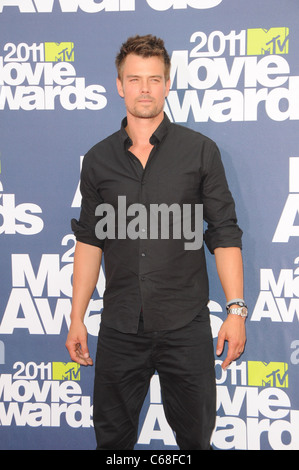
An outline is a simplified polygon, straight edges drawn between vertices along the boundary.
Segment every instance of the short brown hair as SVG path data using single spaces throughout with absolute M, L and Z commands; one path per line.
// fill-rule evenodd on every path
M 135 54 L 140 56 L 144 58 L 147 58 L 155 56 L 159 57 L 163 60 L 165 67 L 165 78 L 167 81 L 170 77 L 170 69 L 171 63 L 169 55 L 164 45 L 164 41 L 161 39 L 149 34 L 150 35 L 141 36 L 137 35 L 129 38 L 125 43 L 123 43 L 119 52 L 116 57 L 115 63 L 117 68 L 118 74 L 118 78 L 121 79 L 122 72 L 122 68 L 125 58 L 130 54 Z

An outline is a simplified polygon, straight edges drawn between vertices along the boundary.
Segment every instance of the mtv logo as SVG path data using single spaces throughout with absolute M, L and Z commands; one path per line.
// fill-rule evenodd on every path
M 52 362 L 52 380 L 74 380 L 79 381 L 80 379 L 80 365 L 76 363 L 72 362 L 67 363 L 61 362 Z
M 59 43 L 51 42 L 44 43 L 45 51 L 45 62 L 73 62 L 74 60 L 74 43 L 70 42 L 63 42 Z
M 274 362 L 266 363 L 259 361 L 248 361 L 248 385 L 252 386 L 273 387 L 284 388 L 288 388 L 288 364 L 281 362 Z
M 281 54 L 288 54 L 289 50 L 289 28 L 283 27 L 276 27 L 268 30 L 259 28 L 255 29 L 247 29 L 247 55 L 258 55 Z

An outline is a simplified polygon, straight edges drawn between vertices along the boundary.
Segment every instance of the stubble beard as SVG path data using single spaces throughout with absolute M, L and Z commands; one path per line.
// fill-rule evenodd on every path
M 128 112 L 133 116 L 137 118 L 146 119 L 151 119 L 156 117 L 162 112 L 164 108 L 164 103 L 163 106 L 159 106 L 155 103 L 154 106 L 143 106 L 139 103 L 138 103 L 133 107 L 131 108 L 127 108 Z

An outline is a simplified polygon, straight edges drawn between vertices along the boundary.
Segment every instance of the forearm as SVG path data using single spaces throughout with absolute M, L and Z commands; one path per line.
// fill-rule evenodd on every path
M 74 260 L 73 281 L 73 293 L 71 317 L 72 321 L 78 320 L 83 321 L 86 310 L 89 302 L 97 283 L 100 270 L 102 254 L 102 250 L 97 247 L 79 242 L 77 242 L 75 250 Z
M 243 282 L 243 264 L 241 250 L 236 247 L 230 247 L 226 248 L 216 248 L 214 252 L 215 256 L 217 270 L 220 281 L 227 301 L 238 298 L 243 300 L 244 291 Z
M 225 295 L 227 302 L 236 299 L 243 299 L 243 265 L 241 251 L 239 248 L 231 247 L 229 248 L 216 248 L 215 254 L 217 270 Z M 227 355 L 221 367 L 225 370 L 231 362 L 240 356 L 244 350 L 246 339 L 245 322 L 245 318 L 238 315 L 229 314 L 219 330 L 216 352 L 218 356 L 222 353 L 225 341 L 229 343 Z

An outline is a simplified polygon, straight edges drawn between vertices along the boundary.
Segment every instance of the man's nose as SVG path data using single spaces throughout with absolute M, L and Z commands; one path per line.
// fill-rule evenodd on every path
M 141 83 L 141 93 L 146 94 L 150 92 L 150 88 L 149 81 L 147 79 L 143 79 Z

